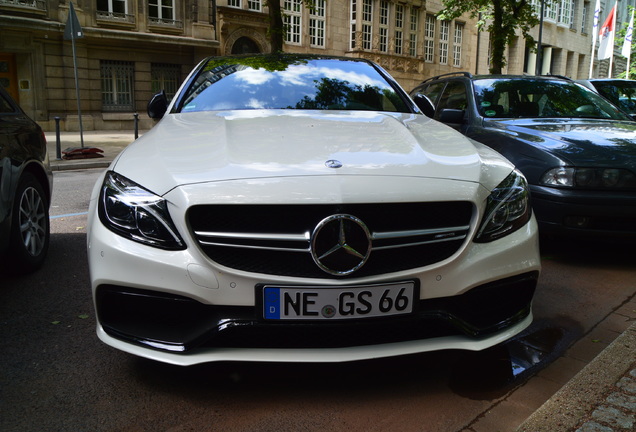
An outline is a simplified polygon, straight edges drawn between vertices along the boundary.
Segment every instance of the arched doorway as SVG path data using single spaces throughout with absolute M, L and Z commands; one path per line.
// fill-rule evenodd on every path
M 258 45 L 255 41 L 248 37 L 242 36 L 236 40 L 232 46 L 231 54 L 244 54 L 261 53 Z

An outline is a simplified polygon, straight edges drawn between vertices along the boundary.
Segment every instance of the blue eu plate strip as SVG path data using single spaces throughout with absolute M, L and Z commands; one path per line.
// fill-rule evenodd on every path
M 264 317 L 267 319 L 280 319 L 280 288 L 274 288 L 268 287 L 264 289 Z

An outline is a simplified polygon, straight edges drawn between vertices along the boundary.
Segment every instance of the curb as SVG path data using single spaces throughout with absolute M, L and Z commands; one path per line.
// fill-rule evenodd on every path
M 54 161 L 50 161 L 50 167 L 52 171 L 62 171 L 83 169 L 102 168 L 106 168 L 110 165 L 111 161 L 107 160 L 103 161 L 78 162 L 80 161 L 52 160 Z
M 103 157 L 80 159 L 58 159 L 57 141 L 57 137 L 51 133 L 45 134 L 47 139 L 47 150 L 49 154 L 49 162 L 52 171 L 58 171 L 99 168 L 107 168 L 120 152 L 124 150 L 127 146 L 135 140 L 133 131 L 88 131 L 83 134 L 84 147 L 92 147 L 99 148 Z M 81 138 L 79 132 L 65 132 L 60 138 L 59 146 L 61 152 L 70 147 L 80 147 Z M 145 131 L 142 131 L 137 133 L 140 137 Z
M 589 432 L 633 431 L 636 421 L 636 324 L 632 324 L 605 349 L 517 428 L 516 432 L 547 432 L 566 431 Z M 617 403 L 618 398 L 625 403 Z

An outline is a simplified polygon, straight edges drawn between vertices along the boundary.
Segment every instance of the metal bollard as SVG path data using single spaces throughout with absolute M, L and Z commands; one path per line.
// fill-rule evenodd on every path
M 54 117 L 56 125 L 56 159 L 58 160 L 62 160 L 61 154 L 61 150 L 60 129 L 60 117 L 55 116 L 57 117 Z
M 135 141 L 138 137 L 138 131 L 139 115 L 138 113 L 134 113 L 134 131 Z

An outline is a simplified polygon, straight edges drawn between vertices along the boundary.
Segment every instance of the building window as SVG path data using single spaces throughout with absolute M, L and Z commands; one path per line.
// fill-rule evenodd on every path
M 228 6 L 231 7 L 240 8 L 242 7 L 241 2 L 241 0 L 228 0 Z
M 419 21 L 419 9 L 411 8 L 410 13 L 409 39 L 409 55 L 413 57 L 417 56 L 417 36 Z
M 573 7 L 572 0 L 562 0 L 558 7 L 558 20 L 559 24 L 566 25 L 564 26 L 570 27 L 572 23 L 572 13 Z
M 174 4 L 173 0 L 148 0 L 148 13 L 150 18 L 154 18 L 160 21 L 167 21 L 171 22 L 175 21 L 174 8 Z
M 544 9 L 544 19 L 548 21 L 555 22 L 557 21 L 558 11 L 558 7 L 559 7 L 558 3 L 556 3 L 546 2 Z M 540 6 L 540 1 L 539 4 Z
M 177 91 L 179 85 L 181 81 L 180 76 L 180 66 L 175 64 L 161 64 L 153 63 L 151 66 L 151 90 L 153 94 L 163 91 L 165 91 L 168 100 L 172 100 Z
M 362 25 L 362 48 L 365 50 L 371 50 L 372 44 L 372 33 L 373 25 L 372 27 L 373 15 L 373 0 L 363 0 Z
M 262 1 L 260 0 L 248 0 L 248 9 L 252 11 L 261 12 L 262 10 Z M 240 6 L 240 0 L 229 0 L 231 1 L 235 1 L 239 3 L 239 8 Z
M 384 53 L 388 52 L 388 43 L 390 11 L 390 2 L 382 0 L 380 3 L 379 31 L 379 51 Z
M 326 15 L 325 8 L 325 0 L 315 0 L 313 9 L 310 13 L 309 29 L 310 41 L 310 45 L 313 47 L 325 48 L 325 19 Z
M 134 110 L 134 91 L 133 87 L 134 77 L 134 63 L 122 61 L 101 61 L 100 66 L 100 72 L 102 87 L 102 107 L 103 111 L 123 111 L 128 112 Z
M 357 13 L 357 0 L 351 0 L 350 23 L 350 49 L 355 49 L 356 45 L 356 33 L 357 29 L 356 25 Z
M 285 13 L 284 18 L 284 24 L 287 29 L 285 43 L 296 45 L 301 45 L 301 31 L 302 9 L 302 0 L 285 0 L 284 5 L 284 9 Z
M 404 33 L 403 29 L 404 23 L 404 6 L 400 4 L 395 4 L 395 28 L 394 35 L 395 45 L 394 50 L 395 54 L 399 55 L 403 54 L 403 45 Z
M 440 26 L 439 49 L 439 60 L 440 64 L 448 64 L 448 49 L 449 39 L 450 21 L 440 21 Z
M 462 42 L 464 25 L 459 23 L 455 23 L 455 29 L 453 43 L 453 67 L 461 67 Z
M 111 14 L 118 15 L 123 15 L 127 14 L 127 7 L 126 0 L 97 0 L 97 10 L 101 12 L 107 12 Z
M 590 3 L 588 2 L 584 2 L 582 8 L 582 14 L 580 32 L 583 34 L 587 34 L 587 26 L 588 16 L 590 8 Z
M 425 62 L 433 63 L 434 59 L 434 42 L 435 28 L 436 18 L 432 15 L 427 14 L 426 18 L 425 27 L 424 53 L 424 58 Z

